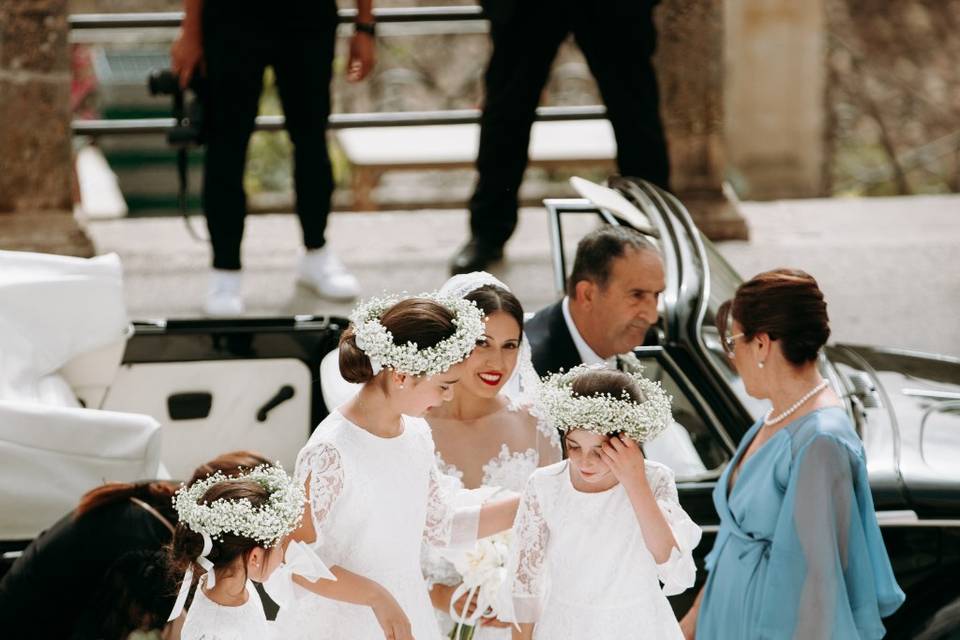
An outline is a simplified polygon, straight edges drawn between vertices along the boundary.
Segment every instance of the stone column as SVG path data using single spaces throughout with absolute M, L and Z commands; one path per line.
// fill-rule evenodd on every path
M 712 240 L 747 239 L 747 226 L 723 190 L 726 167 L 726 154 L 724 146 L 724 72 L 723 63 L 724 41 L 724 0 L 663 0 L 657 9 L 658 48 L 655 60 L 661 94 L 661 105 L 671 156 L 671 185 L 679 199 L 685 204 L 700 229 Z
M 750 199 L 824 196 L 827 155 L 826 87 L 827 83 L 825 0 L 726 0 L 726 115 L 725 124 L 730 162 L 739 174 L 739 189 Z
M 67 0 L 3 0 L 0 4 L 0 249 L 25 250 L 81 256 L 93 255 L 93 245 L 74 219 L 71 193 L 72 169 L 69 50 L 68 45 Z

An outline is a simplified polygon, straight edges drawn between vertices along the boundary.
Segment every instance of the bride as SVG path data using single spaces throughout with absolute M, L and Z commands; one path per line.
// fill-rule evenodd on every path
M 452 400 L 429 411 L 425 417 L 432 430 L 439 469 L 465 489 L 493 487 L 521 493 L 534 469 L 557 462 L 562 457 L 558 434 L 542 417 L 535 404 L 539 380 L 531 363 L 529 346 L 523 335 L 523 311 L 519 302 L 506 285 L 485 271 L 453 276 L 440 290 L 441 295 L 474 301 L 486 317 L 486 329 L 472 354 L 464 363 L 463 372 Z M 448 613 L 452 596 L 461 579 L 453 566 L 429 548 L 424 548 L 423 571 L 430 587 L 431 601 L 439 611 L 442 624 L 453 628 Z M 496 621 L 489 621 L 490 625 L 478 628 L 474 638 L 510 638 L 509 628 L 495 629 Z M 462 610 L 464 602 L 457 602 L 455 610 Z

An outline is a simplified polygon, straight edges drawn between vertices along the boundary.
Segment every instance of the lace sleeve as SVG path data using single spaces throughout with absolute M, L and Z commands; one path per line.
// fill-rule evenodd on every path
M 671 549 L 669 558 L 657 566 L 658 575 L 663 585 L 662 590 L 665 595 L 676 595 L 693 586 L 696 578 L 696 566 L 692 556 L 692 551 L 698 544 L 702 535 L 702 531 L 685 512 L 680 505 L 673 473 L 668 467 L 647 461 L 647 474 L 653 494 L 678 546 Z
M 312 519 L 317 537 L 315 542 L 319 547 L 323 542 L 323 534 L 329 517 L 344 487 L 344 474 L 339 451 L 325 442 L 301 452 L 296 467 L 296 479 L 305 485 L 309 497 Z
M 454 487 L 448 478 L 446 481 L 436 465 L 432 464 L 430 469 L 426 521 L 423 538 L 426 543 L 432 546 L 461 548 L 468 547 L 477 541 L 481 505 L 459 508 L 455 508 L 452 494 Z
M 514 539 L 507 565 L 507 577 L 506 584 L 510 585 L 513 614 L 513 620 L 519 623 L 534 623 L 539 619 L 542 605 L 541 599 L 544 593 L 544 580 L 543 571 L 549 532 L 537 494 L 531 478 L 523 495 L 513 528 Z

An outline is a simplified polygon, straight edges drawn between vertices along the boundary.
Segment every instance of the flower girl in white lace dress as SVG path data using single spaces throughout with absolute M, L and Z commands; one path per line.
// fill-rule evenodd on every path
M 452 401 L 426 412 L 425 417 L 432 430 L 440 470 L 466 489 L 494 487 L 520 493 L 535 469 L 561 460 L 562 455 L 558 432 L 548 424 L 536 406 L 540 381 L 532 365 L 529 345 L 522 333 L 523 311 L 521 304 L 504 283 L 485 271 L 453 276 L 440 288 L 440 294 L 475 302 L 485 315 L 486 331 L 465 363 Z M 445 629 L 452 629 L 454 624 L 449 615 L 452 596 L 461 582 L 459 572 L 435 548 L 424 545 L 423 571 L 430 587 L 430 596 Z M 510 637 L 509 625 L 488 618 L 474 633 L 473 640 L 487 640 Z M 454 603 L 456 611 L 464 611 L 466 595 Z
M 355 310 L 340 343 L 340 370 L 346 381 L 364 383 L 358 394 L 322 421 L 298 456 L 295 478 L 304 483 L 312 512 L 294 537 L 309 542 L 338 579 L 298 583 L 326 598 L 300 599 L 294 607 L 281 609 L 277 620 L 278 634 L 286 639 L 438 640 L 441 636 L 420 568 L 421 541 L 440 546 L 473 544 L 477 539 L 509 528 L 518 507 L 517 497 L 489 502 L 480 507 L 455 510 L 436 465 L 430 429 L 421 416 L 430 408 L 449 400 L 460 375 L 460 363 L 467 358 L 484 332 L 482 315 L 474 303 L 433 296 L 407 299 L 373 300 Z
M 573 640 L 682 639 L 682 632 L 666 597 L 681 592 L 694 584 L 696 570 L 691 554 L 702 533 L 680 507 L 672 473 L 668 467 L 645 460 L 638 444 L 659 433 L 671 420 L 670 399 L 657 384 L 636 374 L 580 366 L 546 380 L 542 398 L 552 423 L 562 430 L 570 459 L 535 471 L 528 483 L 514 527 L 515 540 L 509 564 L 509 583 L 516 620 L 522 624 L 513 633 L 515 639 Z
M 185 566 L 184 576 L 170 621 L 180 616 L 193 583 L 194 567 L 205 573 L 200 578 L 180 635 L 183 640 L 262 640 L 272 635 L 260 598 L 251 581 L 266 582 L 279 576 L 277 570 L 283 560 L 288 534 L 300 525 L 305 505 L 304 491 L 279 466 L 263 465 L 229 479 L 218 472 L 181 489 L 174 500 L 179 522 L 171 546 L 171 558 L 175 566 Z M 307 556 L 301 558 L 300 572 L 314 579 L 333 577 L 310 551 L 295 544 L 286 550 L 288 560 L 298 552 Z

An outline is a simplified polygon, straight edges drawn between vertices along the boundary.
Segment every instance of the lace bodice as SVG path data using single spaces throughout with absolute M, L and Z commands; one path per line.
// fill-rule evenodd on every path
M 241 606 L 223 606 L 212 601 L 204 592 L 201 586 L 197 587 L 193 601 L 187 613 L 181 633 L 181 640 L 261 640 L 272 637 L 260 597 L 253 585 L 249 580 L 246 584 L 248 600 Z M 205 578 L 201 578 L 202 585 Z
M 328 567 L 338 566 L 380 583 L 396 598 L 411 622 L 415 638 L 426 640 L 440 638 L 418 561 L 421 543 L 450 546 L 471 544 L 476 540 L 479 509 L 454 509 L 447 482 L 436 467 L 430 429 L 422 419 L 404 417 L 404 433 L 392 438 L 380 438 L 357 426 L 335 411 L 318 427 L 298 457 L 294 476 L 307 486 L 316 539 L 311 546 Z M 370 609 L 321 598 L 299 600 L 291 610 L 281 610 L 277 622 L 283 638 L 323 638 L 380 639 L 384 636 Z
M 527 485 L 514 527 L 515 542 L 508 568 L 508 584 L 517 622 L 536 622 L 534 637 L 555 640 L 589 638 L 683 638 L 666 596 L 681 592 L 693 585 L 696 571 L 691 552 L 700 539 L 700 530 L 680 507 L 671 470 L 650 460 L 645 463 L 649 484 L 680 548 L 675 548 L 665 563 L 657 564 L 645 544 L 629 499 L 621 484 L 601 493 L 582 493 L 573 488 L 567 460 L 535 471 Z
M 437 446 L 437 466 L 443 473 L 460 481 L 465 488 L 472 489 L 482 486 L 493 486 L 519 492 L 525 485 L 531 473 L 539 466 L 555 462 L 561 459 L 559 434 L 526 406 L 515 408 L 508 403 L 502 409 L 482 418 L 468 422 L 463 422 L 453 418 L 427 415 Z
M 462 488 L 495 487 L 519 493 L 538 466 L 552 463 L 562 458 L 558 433 L 530 411 L 528 405 L 517 406 L 513 403 L 506 403 L 503 409 L 478 423 L 464 425 L 454 420 L 429 418 L 438 442 L 436 457 L 438 467 L 454 486 Z M 424 546 L 422 558 L 423 573 L 429 584 L 457 585 L 462 581 L 454 566 L 432 549 Z M 510 639 L 509 629 L 480 628 L 476 631 L 475 640 Z M 452 621 L 444 612 L 438 616 L 445 629 L 452 628 Z M 444 457 L 444 453 L 449 453 L 463 468 Z

